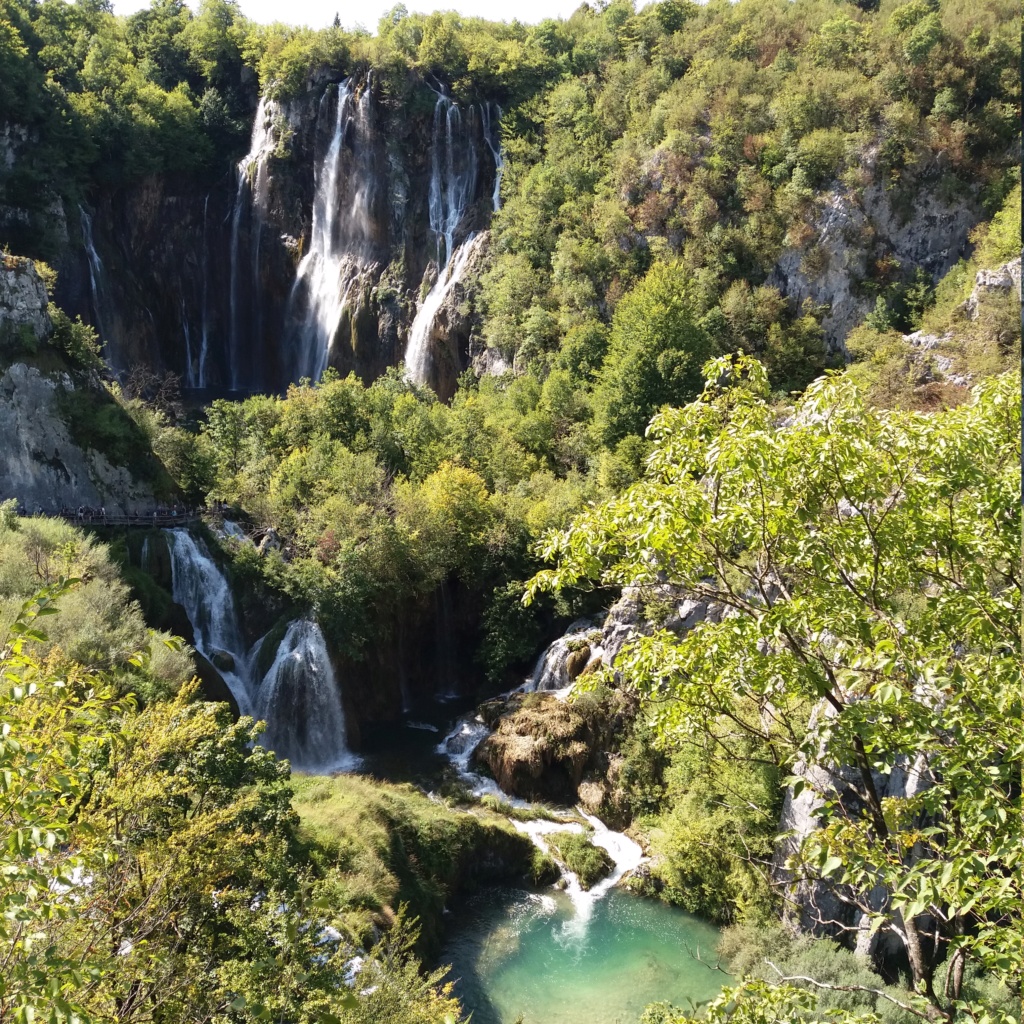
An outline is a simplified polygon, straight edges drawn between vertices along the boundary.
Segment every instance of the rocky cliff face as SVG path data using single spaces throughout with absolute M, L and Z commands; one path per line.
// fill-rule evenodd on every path
M 59 354 L 45 346 L 50 332 L 46 289 L 30 261 L 7 258 L 0 267 L 0 435 L 0 499 L 15 498 L 29 511 L 56 512 L 62 507 L 104 507 L 111 515 L 150 511 L 171 495 L 163 469 L 136 435 L 136 428 L 98 381 L 68 368 Z M 104 445 L 116 428 L 124 441 L 139 440 L 138 450 L 123 445 Z M 118 453 L 131 451 L 132 459 L 118 459 Z M 89 425 L 103 424 L 105 428 L 90 432 Z M 39 349 L 39 358 L 27 354 Z
M 500 158 L 497 139 L 497 108 L 492 104 L 459 105 L 420 82 L 401 105 L 381 95 L 372 79 L 329 82 L 313 77 L 305 94 L 286 103 L 263 99 L 255 116 L 250 151 L 218 185 L 206 192 L 190 182 L 154 178 L 132 189 L 98 193 L 82 211 L 70 211 L 71 238 L 60 268 L 59 305 L 93 323 L 105 339 L 107 360 L 119 371 L 140 362 L 180 373 L 187 388 L 221 391 L 276 391 L 303 376 L 318 376 L 327 365 L 371 380 L 406 357 L 412 326 L 436 282 L 451 283 L 424 322 L 429 364 L 421 379 L 448 393 L 467 362 L 472 320 L 467 314 L 467 274 L 453 283 L 453 257 L 466 240 L 476 238 L 471 255 L 478 265 L 495 200 Z
M 794 878 L 786 867 L 787 860 L 798 851 L 802 843 L 820 827 L 818 813 L 827 800 L 838 799 L 844 807 L 854 809 L 860 802 L 858 773 L 849 766 L 830 766 L 801 760 L 794 766 L 793 774 L 806 780 L 807 786 L 796 796 L 790 787 L 785 794 L 778 830 L 781 836 L 774 855 L 772 869 L 773 881 L 786 892 L 785 918 L 792 927 L 816 935 L 830 937 L 851 946 L 858 955 L 883 957 L 900 954 L 902 946 L 893 936 L 871 931 L 870 919 L 857 904 L 867 904 L 875 911 L 884 909 L 889 894 L 880 886 L 868 894 L 855 894 L 847 887 L 820 881 Z M 903 759 L 889 775 L 873 773 L 874 786 L 881 800 L 911 798 L 930 786 L 928 767 L 924 757 Z M 823 702 L 812 718 L 811 729 L 824 725 L 834 714 L 834 710 Z
M 957 261 L 967 249 L 970 231 L 982 217 L 978 204 L 969 198 L 947 204 L 933 194 L 921 191 L 916 197 L 912 215 L 906 216 L 894 206 L 891 196 L 881 185 L 873 184 L 858 193 L 837 189 L 825 194 L 817 205 L 817 212 L 804 241 L 789 240 L 768 282 L 798 303 L 810 298 L 814 304 L 829 306 L 822 323 L 830 354 L 845 355 L 844 339 L 874 306 L 874 298 L 860 286 L 869 278 L 870 263 L 879 258 L 894 259 L 904 274 L 921 267 L 937 282 Z

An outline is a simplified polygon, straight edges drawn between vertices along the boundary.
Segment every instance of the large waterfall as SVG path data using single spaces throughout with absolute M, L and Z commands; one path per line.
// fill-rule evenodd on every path
M 475 198 L 479 170 L 477 139 L 480 134 L 495 160 L 495 183 L 492 198 L 494 210 L 500 205 L 500 180 L 503 162 L 496 121 L 490 104 L 469 107 L 465 118 L 458 105 L 446 96 L 440 95 L 435 105 L 431 150 L 431 171 L 429 189 L 429 221 L 436 248 L 437 280 L 417 310 L 410 332 L 405 358 L 407 377 L 418 383 L 430 383 L 431 342 L 437 315 L 443 303 L 461 279 L 474 252 L 475 234 L 470 234 L 456 249 L 455 238 L 459 227 Z M 500 119 L 500 108 L 495 108 Z
M 171 557 L 173 597 L 185 610 L 193 629 L 196 649 L 217 667 L 237 702 L 241 713 L 265 720 L 268 727 L 259 742 L 299 768 L 309 771 L 328 771 L 351 767 L 355 759 L 348 749 L 340 689 L 321 630 L 315 622 L 304 618 L 290 623 L 277 650 L 274 660 L 262 681 L 258 676 L 257 660 L 266 638 L 247 648 L 230 585 L 203 542 L 185 529 L 166 530 Z
M 266 200 L 269 181 L 268 162 L 276 147 L 275 122 L 282 112 L 273 100 L 261 96 L 255 117 L 249 151 L 236 167 L 236 188 L 231 227 L 229 293 L 228 382 L 233 391 L 243 385 L 240 368 L 245 362 L 245 338 L 251 343 L 261 332 L 262 305 L 259 285 L 261 224 L 259 214 L 261 203 Z M 246 234 L 248 242 L 248 261 L 244 254 Z
M 372 100 L 369 80 L 357 97 L 350 79 L 338 85 L 329 145 L 315 166 L 315 190 L 309 250 L 300 263 L 288 303 L 287 321 L 291 327 L 291 361 L 294 378 L 309 377 L 317 380 L 326 368 L 329 352 L 365 263 L 370 259 L 373 229 L 372 206 L 376 186 L 372 140 Z M 330 109 L 331 93 L 326 93 L 321 103 L 322 112 Z

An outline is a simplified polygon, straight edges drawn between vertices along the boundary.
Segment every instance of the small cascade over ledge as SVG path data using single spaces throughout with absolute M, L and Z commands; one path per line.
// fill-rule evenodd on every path
M 260 743 L 304 772 L 329 772 L 352 768 L 358 761 L 348 748 L 341 692 L 322 631 L 312 619 L 297 619 L 288 625 L 268 672 L 259 680 L 257 664 L 266 636 L 248 648 L 229 582 L 202 540 L 185 529 L 166 530 L 172 570 L 172 597 L 183 607 L 193 628 L 196 650 L 216 666 L 235 699 L 241 713 L 267 722 Z
M 249 690 L 250 654 L 246 647 L 229 584 L 202 541 L 185 529 L 166 530 L 171 559 L 172 575 L 172 596 L 185 610 L 193 629 L 196 649 L 211 663 L 215 664 L 235 699 L 242 714 L 252 714 L 252 708 Z
M 255 692 L 255 717 L 267 721 L 267 729 L 260 742 L 283 758 L 287 757 L 295 768 L 316 774 L 352 768 L 356 760 L 347 747 L 345 722 L 340 690 L 322 631 L 314 621 L 300 618 L 290 624 L 278 649 L 273 663 Z

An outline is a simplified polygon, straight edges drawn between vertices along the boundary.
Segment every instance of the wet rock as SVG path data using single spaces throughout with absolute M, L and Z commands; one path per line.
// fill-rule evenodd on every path
M 573 650 L 569 653 L 566 659 L 566 674 L 570 680 L 576 679 L 587 667 L 590 661 L 591 655 L 591 650 L 589 645 L 586 644 Z
M 211 653 L 211 661 L 218 670 L 222 672 L 226 671 L 231 672 L 235 671 L 235 659 L 229 652 L 221 650 L 213 650 Z

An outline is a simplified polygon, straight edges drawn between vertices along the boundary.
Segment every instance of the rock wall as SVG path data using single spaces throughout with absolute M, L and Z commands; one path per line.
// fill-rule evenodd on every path
M 905 217 L 892 203 L 891 195 L 881 185 L 873 184 L 856 193 L 838 187 L 820 199 L 809 237 L 800 244 L 787 245 L 767 282 L 799 304 L 808 298 L 815 304 L 829 307 L 822 323 L 829 354 L 845 356 L 845 337 L 873 309 L 875 300 L 860 286 L 869 278 L 870 262 L 882 257 L 895 257 L 903 274 L 922 268 L 937 282 L 967 250 L 970 231 L 981 220 L 982 210 L 974 200 L 966 199 L 948 204 L 924 188 L 918 190 L 912 215 Z
M 0 433 L 0 499 L 16 498 L 27 511 L 55 512 L 64 507 L 104 507 L 110 515 L 152 511 L 163 500 L 174 496 L 162 468 L 147 448 L 131 467 L 104 452 L 99 441 L 89 444 L 88 432 L 76 425 L 75 415 L 122 426 L 129 439 L 135 427 L 98 381 L 68 368 L 60 355 L 46 345 L 51 330 L 45 288 L 31 261 L 7 257 L 0 265 Z
M 298 270 L 313 245 L 318 176 L 329 153 L 341 94 L 348 88 L 362 119 L 349 118 L 343 132 L 333 221 L 328 227 L 335 245 L 351 257 L 335 290 L 345 294 L 344 309 L 326 340 L 330 366 L 370 381 L 403 359 L 416 310 L 437 274 L 437 249 L 430 214 L 436 92 L 420 81 L 401 104 L 380 94 L 373 80 L 340 84 L 314 74 L 302 95 L 283 104 L 264 100 L 257 115 L 251 151 L 212 188 L 187 179 L 153 178 L 131 188 L 96 192 L 84 208 L 96 257 L 91 261 L 80 212 L 67 210 L 70 238 L 59 266 L 58 305 L 92 323 L 105 337 L 107 358 L 118 371 L 139 363 L 180 373 L 186 386 L 213 392 L 280 391 L 304 373 L 296 356 L 310 300 L 296 284 Z M 489 227 L 497 169 L 487 131 L 496 131 L 489 118 L 466 116 L 462 139 L 477 163 L 471 194 L 452 236 L 455 244 Z M 474 320 L 465 314 L 474 269 L 438 316 L 433 345 L 441 364 L 432 382 L 445 393 L 468 363 Z

